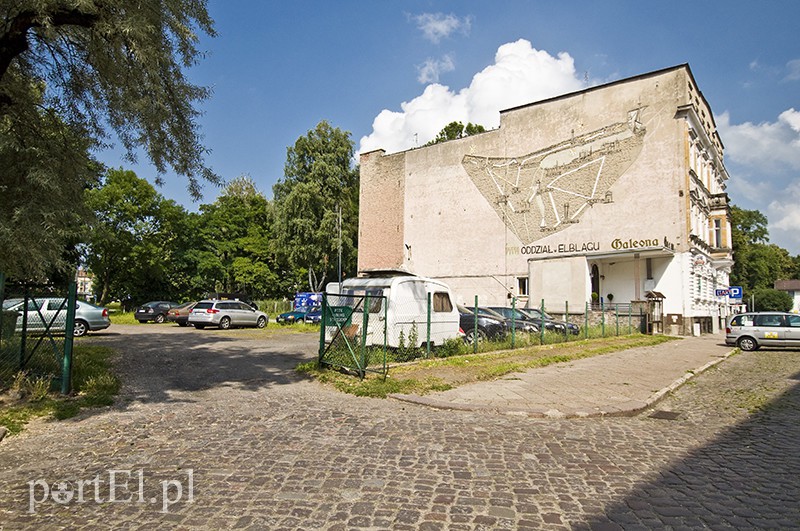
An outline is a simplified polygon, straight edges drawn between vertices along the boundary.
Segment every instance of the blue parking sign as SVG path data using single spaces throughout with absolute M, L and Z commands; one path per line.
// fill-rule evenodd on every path
M 729 292 L 728 294 L 729 298 L 734 299 L 742 299 L 743 297 L 743 288 L 740 286 L 730 286 L 728 290 Z

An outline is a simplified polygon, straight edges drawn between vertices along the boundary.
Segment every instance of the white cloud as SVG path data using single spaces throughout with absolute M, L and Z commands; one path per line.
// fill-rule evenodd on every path
M 360 153 L 382 148 L 388 152 L 401 151 L 430 141 L 450 121 L 474 122 L 489 129 L 499 126 L 499 111 L 505 109 L 585 88 L 584 82 L 576 75 L 573 58 L 568 54 L 563 52 L 554 57 L 545 51 L 536 50 L 528 40 L 520 40 L 500 46 L 496 53 L 495 62 L 473 76 L 470 86 L 455 92 L 445 86 L 437 84 L 428 85 L 420 96 L 400 105 L 401 111 L 384 110 L 373 120 L 373 133 L 360 139 Z
M 471 27 L 471 17 L 459 18 L 452 14 L 446 15 L 442 13 L 426 13 L 412 17 L 417 24 L 418 29 L 422 31 L 425 38 L 436 44 L 442 39 L 448 37 L 455 32 L 460 32 L 464 34 L 468 34 Z
M 800 169 L 800 112 L 792 108 L 780 114 L 776 122 L 766 122 L 755 124 L 748 122 L 736 125 L 730 123 L 729 113 L 725 112 L 719 117 L 718 126 L 722 140 L 726 147 L 725 156 L 734 162 L 749 166 L 759 166 L 762 170 L 774 171 L 787 168 Z
M 450 55 L 446 55 L 438 60 L 430 58 L 426 60 L 424 64 L 417 67 L 418 73 L 418 81 L 423 84 L 434 83 L 438 83 L 440 74 L 443 73 L 453 71 L 455 68 L 455 64 Z
M 800 224 L 800 179 L 796 179 L 780 192 L 779 198 L 773 201 L 768 205 L 766 214 L 769 220 L 769 226 L 770 240 L 787 249 L 792 254 L 800 254 L 800 232 L 798 228 Z

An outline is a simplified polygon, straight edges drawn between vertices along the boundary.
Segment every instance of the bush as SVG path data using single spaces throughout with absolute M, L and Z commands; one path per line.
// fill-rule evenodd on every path
M 756 311 L 791 311 L 793 304 L 792 297 L 786 292 L 767 288 L 753 290 L 754 305 Z

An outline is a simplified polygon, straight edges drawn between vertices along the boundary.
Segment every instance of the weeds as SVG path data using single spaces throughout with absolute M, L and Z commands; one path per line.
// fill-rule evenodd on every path
M 36 417 L 49 416 L 61 420 L 73 417 L 79 413 L 82 408 L 106 406 L 111 405 L 120 388 L 120 381 L 110 372 L 109 359 L 114 354 L 111 348 L 96 345 L 76 343 L 73 354 L 73 380 L 74 396 L 66 397 L 52 393 L 52 381 L 50 377 L 41 376 L 35 377 L 25 370 L 15 375 L 6 396 L 8 405 L 0 405 L 0 425 L 5 426 L 11 435 L 19 433 L 30 420 Z

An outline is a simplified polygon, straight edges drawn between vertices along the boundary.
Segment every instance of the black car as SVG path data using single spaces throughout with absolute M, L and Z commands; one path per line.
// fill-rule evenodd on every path
M 530 328 L 530 330 L 524 330 L 539 333 L 541 325 L 541 320 L 535 319 L 518 308 L 502 307 L 488 307 L 487 309 L 501 315 L 509 321 L 517 322 L 521 323 L 523 327 L 526 326 Z M 515 329 L 518 331 L 521 329 L 517 328 Z
M 502 313 L 490 308 L 479 308 L 479 312 L 496 319 L 502 319 L 507 333 L 510 334 L 513 329 L 516 334 L 522 332 L 530 334 L 539 333 L 539 325 L 528 318 L 517 312 L 516 316 L 512 321 L 510 312 L 511 308 L 507 308 L 508 312 Z
M 179 304 L 175 302 L 165 301 L 152 301 L 138 307 L 135 312 L 135 319 L 141 323 L 145 323 L 149 321 L 153 321 L 157 323 L 162 323 L 166 320 L 168 311 L 172 308 L 179 306 Z
M 491 316 L 482 311 L 479 308 L 477 320 L 477 338 L 479 342 L 487 339 L 492 340 L 502 339 L 506 334 L 506 326 L 502 317 Z M 460 326 L 461 330 L 465 335 L 464 339 L 468 343 L 473 343 L 475 336 L 475 315 L 474 310 L 457 304 L 460 318 Z
M 568 332 L 574 335 L 579 335 L 580 329 L 577 325 L 564 321 L 557 320 L 551 316 L 547 312 L 543 312 L 546 329 L 552 331 L 556 331 L 562 333 Z M 521 311 L 527 314 L 533 319 L 539 322 L 542 322 L 542 311 L 537 308 L 527 308 Z

